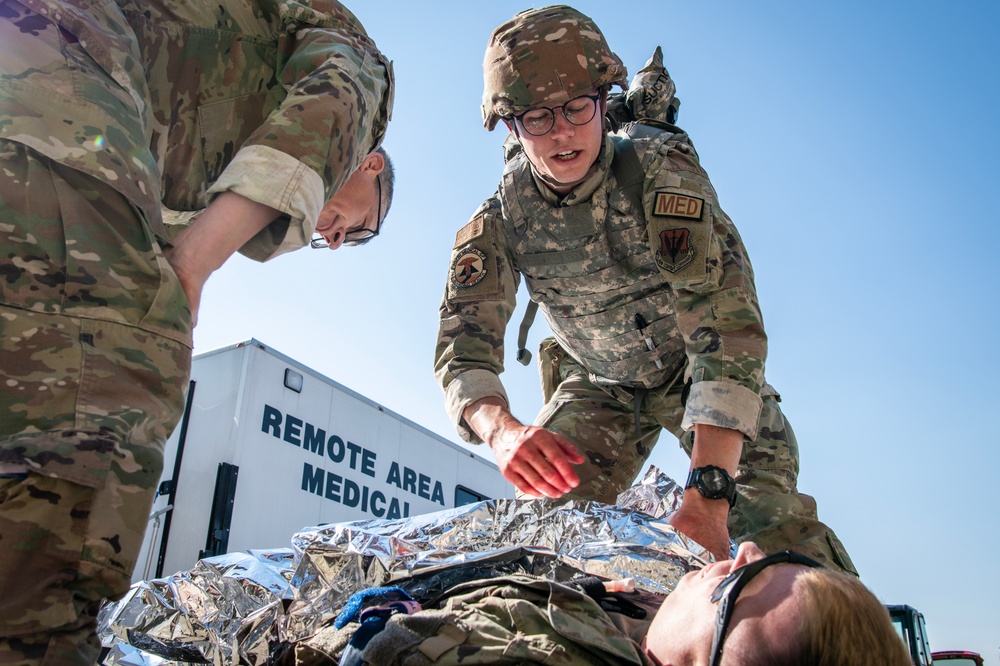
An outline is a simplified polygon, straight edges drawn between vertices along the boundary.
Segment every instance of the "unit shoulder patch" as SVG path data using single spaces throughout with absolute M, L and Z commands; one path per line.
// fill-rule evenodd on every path
M 686 228 L 673 228 L 660 231 L 657 238 L 659 244 L 654 254 L 656 264 L 662 269 L 674 274 L 686 267 L 693 261 L 696 250 L 692 241 L 690 229 Z
M 649 217 L 647 225 L 648 240 L 653 260 L 664 278 L 674 287 L 688 289 L 704 284 L 710 277 L 710 265 L 709 258 L 713 250 L 712 202 L 686 194 L 662 192 L 656 192 L 658 199 L 654 204 L 664 212 L 656 216 Z
M 451 280 L 454 287 L 458 289 L 467 289 L 480 283 L 488 273 L 486 265 L 486 254 L 471 245 L 462 252 L 457 254 L 451 266 Z M 482 218 L 476 218 L 481 222 Z
M 704 206 L 704 199 L 688 195 L 672 192 L 656 191 L 652 212 L 653 216 L 668 217 L 678 217 L 701 220 Z

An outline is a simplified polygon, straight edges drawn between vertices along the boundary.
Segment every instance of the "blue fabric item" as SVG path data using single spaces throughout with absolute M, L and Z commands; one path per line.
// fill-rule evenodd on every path
M 354 646 L 349 644 L 341 654 L 341 657 L 338 663 L 338 666 L 361 666 L 363 663 L 363 650 L 359 649 Z
M 411 598 L 403 589 L 396 587 L 373 587 L 357 592 L 351 596 L 334 622 L 335 629 L 340 629 L 356 618 L 361 610 L 365 600 L 375 596 L 384 596 L 390 599 L 400 599 L 411 600 Z
M 363 662 L 362 656 L 365 647 L 372 638 L 384 629 L 387 622 L 392 613 L 387 610 L 380 613 L 367 617 L 356 631 L 349 644 L 342 653 L 338 666 L 360 666 Z

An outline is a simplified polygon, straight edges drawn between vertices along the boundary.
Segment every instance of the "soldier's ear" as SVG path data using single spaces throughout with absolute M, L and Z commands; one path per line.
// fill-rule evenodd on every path
M 369 173 L 371 175 L 376 175 L 384 169 L 385 165 L 385 160 L 382 154 L 376 151 L 369 154 L 364 158 L 359 168 L 360 171 Z

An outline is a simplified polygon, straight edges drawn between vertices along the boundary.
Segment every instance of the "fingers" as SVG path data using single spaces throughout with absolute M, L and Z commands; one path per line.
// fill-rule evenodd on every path
M 560 445 L 565 456 L 572 464 L 582 464 L 586 459 L 577 451 L 576 447 L 562 437 L 555 436 L 555 441 Z
M 526 428 L 517 439 L 505 461 L 501 462 L 501 469 L 505 477 L 510 481 L 523 493 L 537 497 L 548 497 L 557 498 L 571 491 L 579 485 L 579 478 L 571 465 L 583 463 L 583 458 L 569 442 L 555 434 L 540 428 Z
M 539 472 L 547 472 L 546 481 L 562 489 L 561 495 L 571 491 L 579 485 L 580 479 L 573 467 L 574 464 L 580 464 L 585 461 L 572 444 L 558 436 L 554 436 L 542 453 L 544 469 Z
M 503 474 L 516 488 L 520 495 L 521 494 L 534 498 L 539 498 L 547 496 L 544 493 L 538 490 L 521 475 L 511 472 Z
M 514 483 L 521 491 L 536 497 L 544 497 L 558 498 L 571 490 L 575 485 L 562 477 L 558 470 L 542 458 L 535 458 L 531 462 L 523 461 L 514 464 L 516 469 L 512 472 L 520 479 L 520 484 Z

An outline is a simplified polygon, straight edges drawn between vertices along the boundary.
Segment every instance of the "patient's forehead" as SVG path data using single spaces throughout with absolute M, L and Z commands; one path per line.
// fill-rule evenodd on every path
M 725 643 L 725 653 L 730 655 L 730 659 L 741 654 L 748 656 L 762 647 L 780 653 L 797 645 L 801 635 L 802 603 L 801 587 L 799 577 L 810 570 L 802 565 L 779 565 L 775 574 L 767 584 L 758 589 L 748 587 L 751 593 L 747 595 L 747 589 L 743 590 L 738 599 Z M 741 663 L 737 660 L 728 663 Z
M 769 567 L 760 573 L 739 593 L 724 645 L 731 663 L 739 663 L 738 656 L 763 646 L 790 646 L 798 637 L 800 596 L 795 585 L 797 577 L 809 569 L 801 565 L 780 564 Z M 706 663 L 710 649 L 718 605 L 709 599 L 720 577 L 706 577 L 702 579 L 695 577 L 687 585 L 680 585 L 661 607 L 649 628 L 644 645 L 649 655 L 659 663 L 676 665 Z

